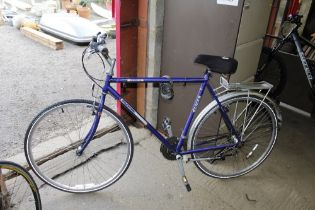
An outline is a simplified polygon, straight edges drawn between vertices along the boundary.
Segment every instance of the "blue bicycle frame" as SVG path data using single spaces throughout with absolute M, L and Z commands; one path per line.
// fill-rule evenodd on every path
M 211 72 L 207 70 L 204 75 L 204 77 L 196 78 L 181 78 L 149 77 L 121 78 L 117 78 L 110 76 L 112 75 L 107 74 L 105 79 L 105 83 L 102 89 L 102 94 L 95 119 L 91 129 L 80 146 L 77 152 L 78 156 L 82 154 L 84 150 L 92 139 L 97 129 L 99 122 L 104 106 L 105 102 L 105 98 L 108 93 L 112 95 L 115 100 L 119 100 L 129 113 L 131 113 L 147 128 L 170 150 L 176 154 L 182 155 L 201 152 L 212 150 L 223 149 L 229 147 L 233 147 L 240 142 L 240 138 L 225 111 L 215 92 L 212 87 L 208 81 L 211 76 Z M 123 98 L 115 89 L 110 86 L 111 83 L 166 83 L 164 82 L 183 83 L 195 83 L 200 84 L 200 87 L 187 120 L 184 128 L 182 132 L 177 145 L 173 146 L 143 117 L 125 100 Z M 195 113 L 201 100 L 202 95 L 203 95 L 206 88 L 217 103 L 223 119 L 227 127 L 234 136 L 237 138 L 237 143 L 215 146 L 210 146 L 205 148 L 182 151 L 182 147 L 186 138 Z

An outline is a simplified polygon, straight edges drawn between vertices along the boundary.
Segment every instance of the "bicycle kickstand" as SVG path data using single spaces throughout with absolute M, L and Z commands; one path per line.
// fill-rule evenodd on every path
M 177 155 L 176 157 L 178 164 L 180 173 L 182 177 L 182 180 L 185 186 L 187 191 L 190 192 L 191 190 L 190 184 L 189 183 L 185 175 L 184 167 L 183 162 L 183 157 L 181 155 Z

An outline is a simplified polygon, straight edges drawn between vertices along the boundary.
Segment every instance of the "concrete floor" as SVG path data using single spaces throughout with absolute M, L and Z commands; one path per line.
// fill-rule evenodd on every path
M 176 162 L 171 162 L 164 159 L 158 150 L 160 145 L 153 136 L 143 137 L 143 131 L 140 139 L 138 133 L 133 133 L 135 140 L 141 142 L 135 146 L 134 159 L 128 171 L 122 179 L 107 189 L 96 193 L 79 195 L 64 193 L 45 186 L 41 190 L 43 206 L 45 210 L 71 209 L 75 210 L 86 209 L 100 210 L 107 209 L 190 209 L 200 210 L 213 209 L 306 209 L 315 209 L 315 189 L 313 185 L 315 181 L 315 144 L 313 134 L 315 130 L 315 120 L 303 117 L 288 111 L 283 111 L 284 122 L 274 149 L 270 156 L 261 167 L 242 177 L 228 180 L 221 180 L 208 177 L 204 175 L 191 163 L 186 165 L 186 174 L 193 190 L 188 193 L 181 182 Z
M 93 99 L 91 96 L 91 80 L 87 77 L 82 69 L 81 60 L 81 55 L 86 46 L 78 46 L 70 43 L 64 42 L 65 46 L 63 50 L 55 51 L 22 35 L 20 31 L 15 28 L 5 25 L 0 26 L 0 114 L 1 123 L 0 126 L 0 159 L 4 159 L 23 152 L 24 136 L 27 128 L 32 119 L 42 110 L 53 103 L 63 100 L 76 98 Z M 93 70 L 93 72 L 101 72 L 102 66 L 96 57 L 92 57 L 87 63 L 88 70 Z M 108 38 L 108 47 L 111 55 L 115 58 L 115 40 Z M 115 102 L 108 97 L 107 105 L 115 108 Z

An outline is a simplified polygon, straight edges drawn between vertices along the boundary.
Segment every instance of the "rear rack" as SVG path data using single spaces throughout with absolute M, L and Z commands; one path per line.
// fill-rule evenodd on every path
M 273 86 L 273 85 L 265 81 L 257 82 L 238 83 L 229 83 L 224 77 L 220 77 L 220 82 L 221 86 L 227 90 L 261 90 L 265 89 L 270 90 Z
M 273 85 L 265 81 L 258 82 L 254 82 L 236 83 L 229 83 L 222 75 L 220 78 L 220 86 L 214 89 L 218 96 L 230 91 L 243 91 L 258 90 L 258 92 L 261 92 L 261 90 L 266 90 L 267 94 L 268 94 L 273 86 Z

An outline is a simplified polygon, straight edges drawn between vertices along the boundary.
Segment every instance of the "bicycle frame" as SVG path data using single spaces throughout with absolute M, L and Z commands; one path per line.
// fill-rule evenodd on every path
M 313 88 L 314 83 L 314 79 L 311 73 L 310 68 L 307 62 L 305 55 L 301 46 L 301 44 L 299 40 L 299 36 L 297 32 L 293 32 L 291 35 L 292 37 L 298 52 L 298 54 L 302 63 L 306 76 L 308 80 L 308 82 L 311 88 Z M 310 43 L 307 44 L 311 44 L 312 47 L 314 47 L 314 45 Z
M 211 72 L 207 70 L 204 75 L 204 77 L 192 78 L 181 78 L 173 77 L 175 78 L 155 77 L 143 77 L 117 78 L 113 77 L 109 74 L 107 74 L 105 79 L 105 83 L 102 89 L 102 94 L 95 119 L 91 129 L 78 149 L 77 154 L 81 155 L 84 150 L 92 139 L 97 129 L 98 124 L 104 107 L 106 95 L 108 94 L 112 95 L 114 99 L 120 101 L 129 113 L 131 113 L 148 129 L 170 150 L 176 154 L 183 155 L 211 150 L 223 149 L 228 147 L 232 147 L 236 145 L 241 141 L 231 121 L 225 112 L 221 103 L 212 87 L 208 81 L 211 76 Z M 115 89 L 110 86 L 111 83 L 156 83 L 171 82 L 176 83 L 191 83 L 200 84 L 200 87 L 187 120 L 176 147 L 172 146 L 162 135 L 121 96 Z M 210 146 L 206 148 L 183 151 L 182 150 L 183 145 L 186 138 L 195 113 L 198 107 L 205 90 L 206 88 L 212 97 L 217 103 L 223 119 L 227 127 L 237 139 L 236 143 L 224 145 L 216 146 Z
M 311 88 L 314 88 L 315 86 L 314 82 L 314 78 L 311 73 L 310 68 L 304 53 L 301 44 L 300 39 L 303 41 L 312 48 L 315 49 L 315 45 L 313 44 L 303 37 L 300 37 L 298 33 L 297 29 L 294 29 L 286 38 L 282 39 L 281 38 L 270 35 L 266 35 L 269 37 L 279 39 L 280 42 L 272 49 L 271 56 L 274 56 L 285 43 L 288 42 L 289 39 L 292 39 L 295 45 L 304 70 L 309 84 Z

